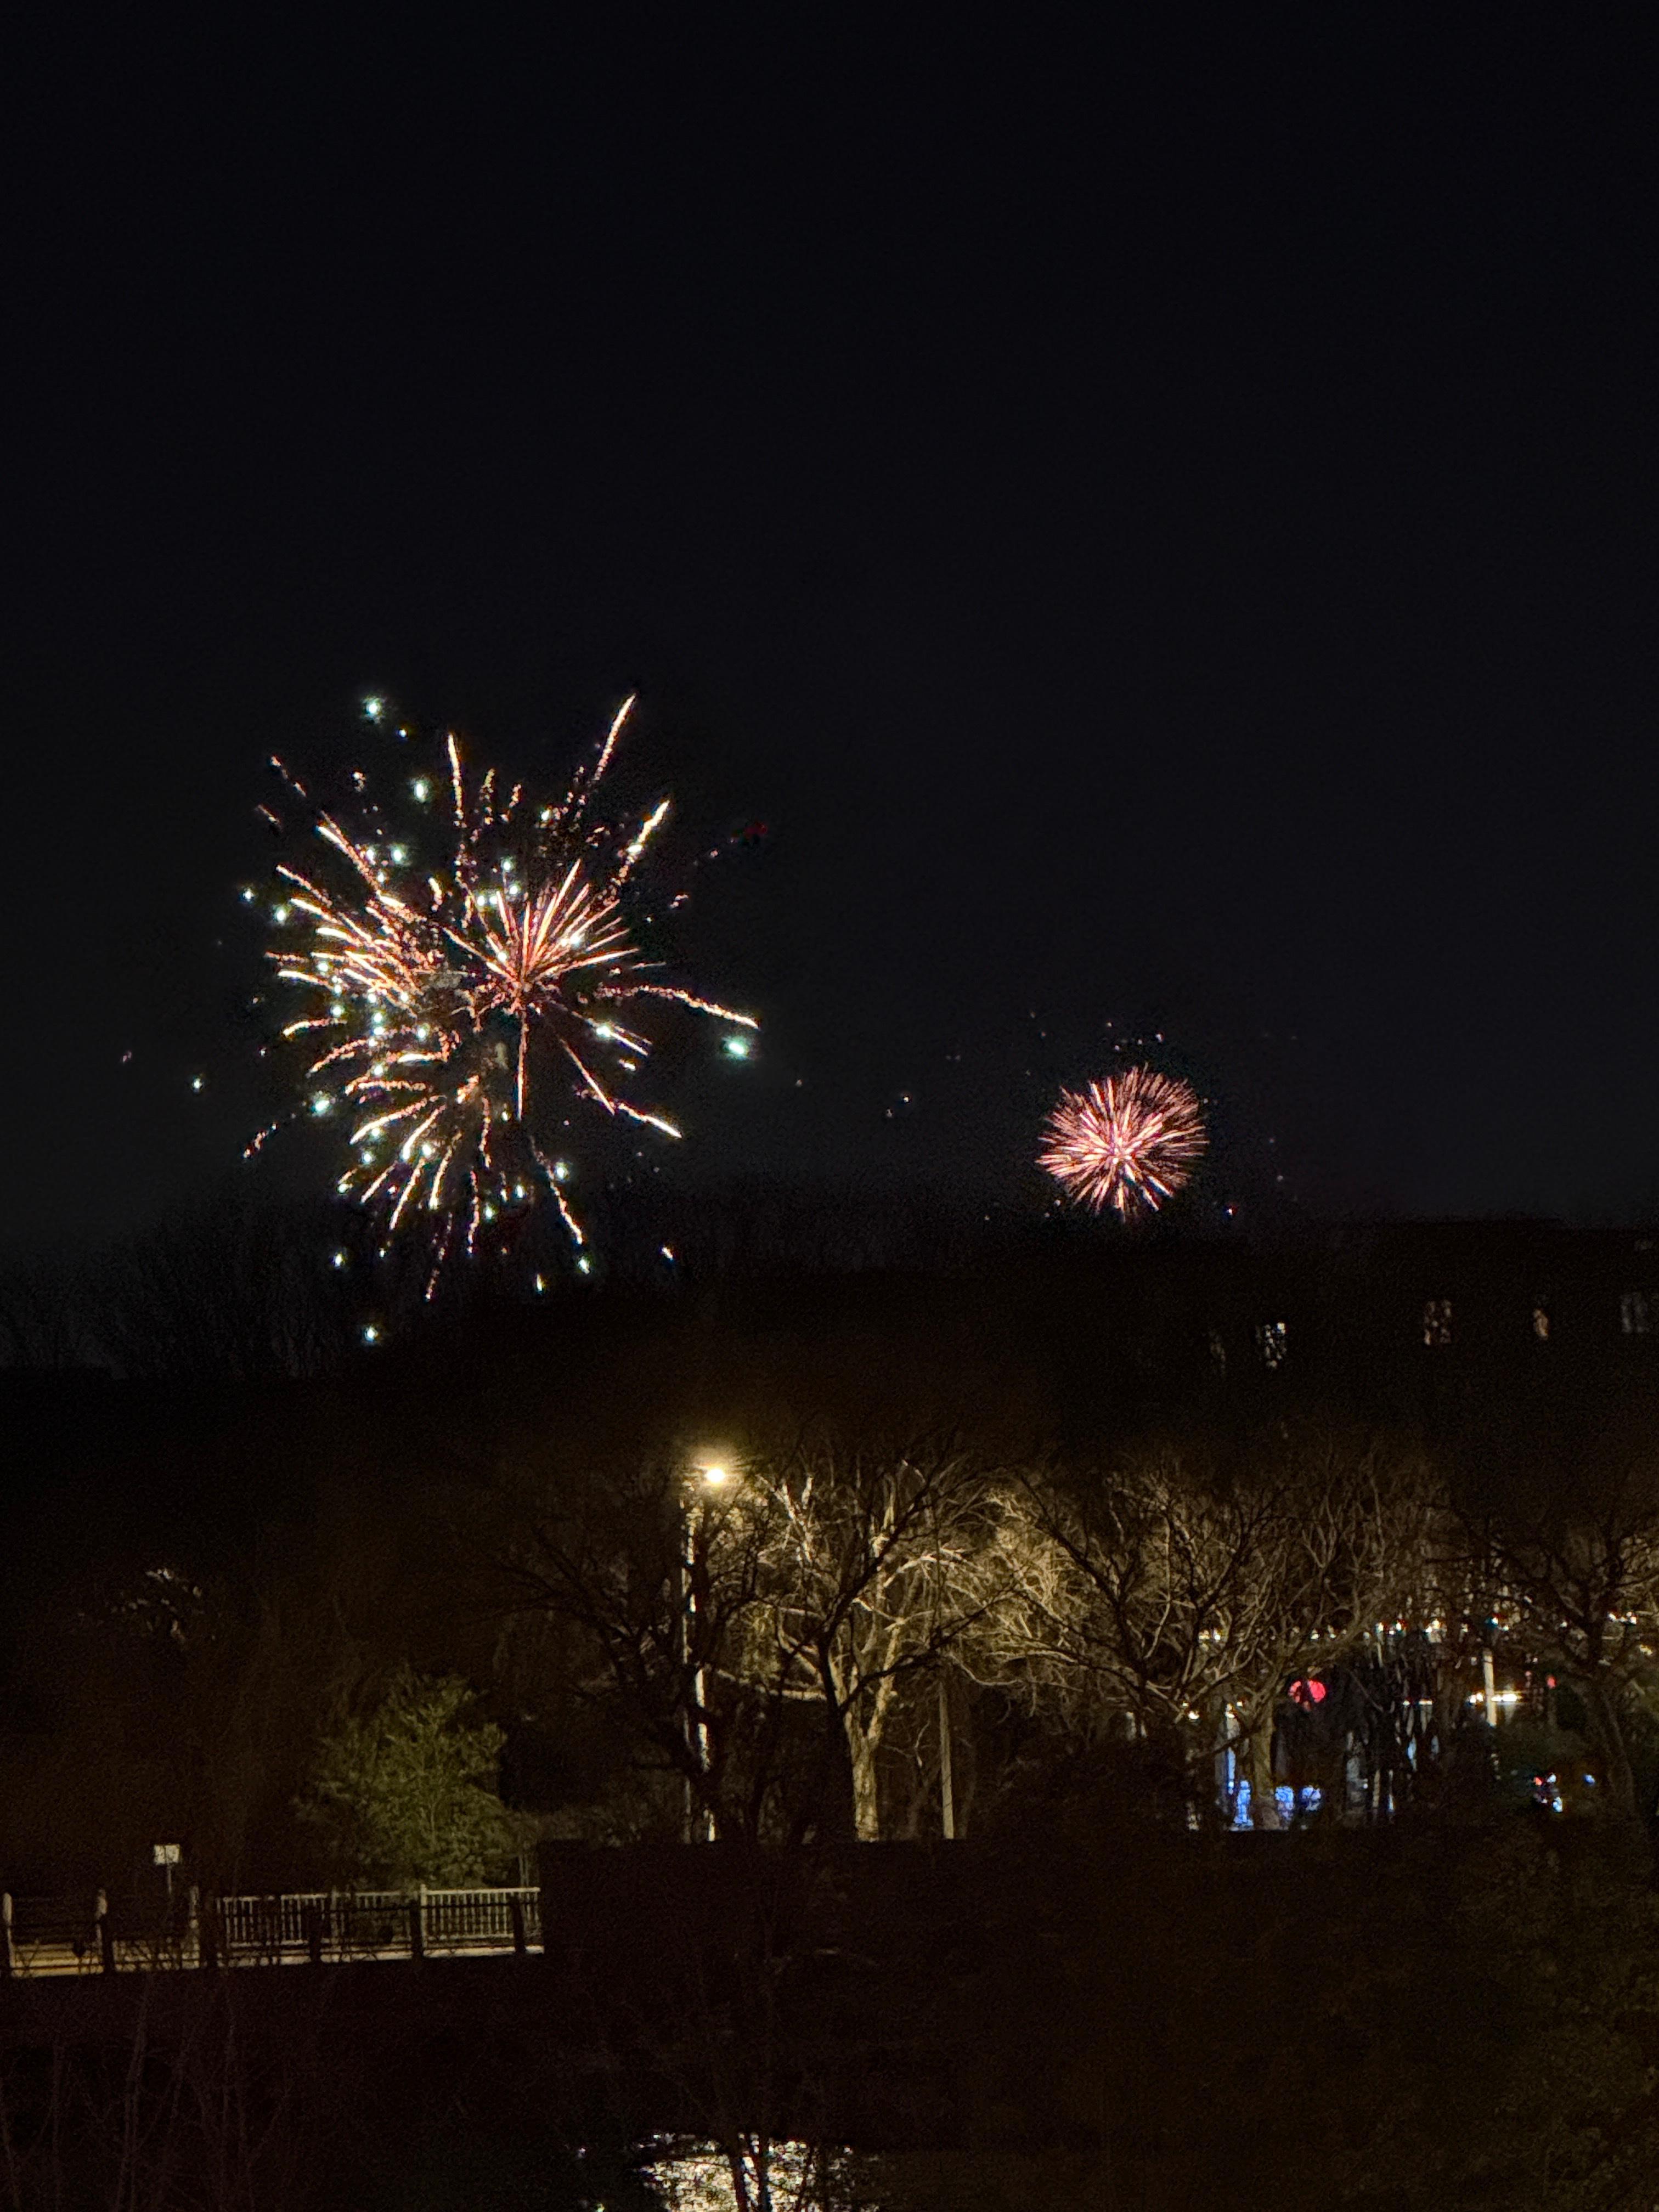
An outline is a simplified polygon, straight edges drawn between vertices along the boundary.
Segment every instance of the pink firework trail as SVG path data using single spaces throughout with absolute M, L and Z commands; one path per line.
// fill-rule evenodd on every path
M 631 1095 L 652 1047 L 645 1017 L 670 1005 L 751 1031 L 756 1020 L 678 985 L 641 951 L 633 880 L 669 810 L 666 799 L 636 822 L 605 821 L 592 803 L 634 702 L 622 708 L 596 755 L 556 803 L 535 807 L 518 786 L 502 796 L 492 769 L 471 787 L 455 739 L 447 740 L 448 822 L 442 823 L 445 778 L 416 773 L 398 796 L 415 807 L 413 828 L 400 837 L 366 796 L 351 828 L 323 811 L 311 823 L 332 858 L 329 872 L 283 866 L 271 919 L 293 939 L 270 955 L 282 980 L 309 995 L 310 1007 L 283 1033 L 310 1040 L 304 1111 L 342 1123 L 349 1158 L 337 1188 L 380 1215 L 387 1237 L 422 1226 L 433 1238 L 428 1297 L 452 1249 L 506 1236 L 538 1200 L 550 1201 L 578 1248 L 586 1235 L 568 1197 L 569 1161 L 552 1155 L 571 1093 L 603 1113 L 678 1138 L 674 1123 Z M 294 795 L 311 805 L 303 788 L 276 763 Z
M 1045 1144 L 1037 1161 L 1073 1199 L 1097 1213 L 1109 1206 L 1124 1221 L 1157 1210 L 1186 1184 L 1207 1146 L 1199 1099 L 1185 1083 L 1139 1066 L 1091 1084 L 1083 1091 L 1063 1091 L 1045 1126 Z

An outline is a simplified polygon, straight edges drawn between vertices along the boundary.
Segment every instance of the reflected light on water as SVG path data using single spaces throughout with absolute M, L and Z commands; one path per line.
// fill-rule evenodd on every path
M 834 2175 L 842 2158 L 798 2142 L 774 2143 L 763 2151 L 751 2139 L 744 2154 L 749 2206 L 769 2203 L 773 2212 L 838 2212 L 853 2203 L 835 2186 Z M 663 2154 L 647 2167 L 671 2212 L 740 2212 L 741 2203 L 727 2155 L 708 2143 L 663 2145 Z

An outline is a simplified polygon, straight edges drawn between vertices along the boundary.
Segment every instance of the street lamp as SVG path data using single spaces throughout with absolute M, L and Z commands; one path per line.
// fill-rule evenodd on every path
M 694 1463 L 680 1499 L 680 1562 L 682 1602 L 678 1612 L 682 1669 L 691 1666 L 697 1604 L 694 1521 L 689 1499 L 697 1488 L 717 1490 L 730 1480 L 732 1470 L 726 1462 L 713 1458 Z M 690 1746 L 706 1788 L 711 1764 L 707 1711 L 707 1672 L 699 1656 L 692 1673 L 692 1705 L 687 1717 Z M 694 1781 L 689 1775 L 685 1783 L 684 1840 L 713 1842 L 716 1833 L 714 1812 L 706 1802 L 699 1808 Z

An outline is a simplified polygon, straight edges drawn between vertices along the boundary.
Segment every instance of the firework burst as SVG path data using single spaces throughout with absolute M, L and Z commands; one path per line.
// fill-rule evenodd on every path
M 1199 1099 L 1186 1084 L 1140 1066 L 1089 1085 L 1084 1091 L 1064 1091 L 1048 1119 L 1038 1162 L 1079 1202 L 1098 1212 L 1109 1206 L 1125 1220 L 1158 1208 L 1187 1183 L 1207 1143 Z
M 756 1021 L 671 981 L 641 949 L 636 876 L 669 810 L 666 799 L 637 821 L 607 820 L 593 803 L 634 702 L 630 698 L 560 800 L 538 807 L 516 787 L 500 793 L 493 769 L 471 787 L 454 738 L 446 741 L 447 778 L 416 774 L 406 781 L 418 824 L 406 838 L 392 834 L 362 775 L 353 775 L 358 818 L 348 828 L 330 811 L 311 812 L 311 825 L 331 856 L 326 868 L 283 866 L 273 918 L 295 940 L 269 955 L 283 981 L 309 995 L 309 1008 L 283 1031 L 311 1045 L 303 1111 L 341 1120 L 349 1157 L 337 1190 L 382 1215 L 387 1237 L 422 1228 L 433 1241 L 428 1296 L 456 1243 L 471 1254 L 489 1236 L 503 1241 L 539 1201 L 550 1200 L 576 1247 L 586 1242 L 551 1137 L 572 1093 L 605 1115 L 678 1138 L 674 1122 L 628 1095 L 652 1048 L 648 1013 L 672 1005 L 750 1030 Z M 304 787 L 275 762 L 291 793 L 311 808 Z M 421 849 L 434 847 L 434 811 L 444 828 L 429 866 Z

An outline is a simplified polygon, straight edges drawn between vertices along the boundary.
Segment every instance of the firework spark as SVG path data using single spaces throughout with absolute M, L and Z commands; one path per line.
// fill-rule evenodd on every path
M 624 1093 L 653 1047 L 642 1024 L 647 1012 L 669 1003 L 750 1031 L 755 1019 L 667 981 L 640 945 L 634 878 L 669 810 L 665 799 L 636 823 L 597 819 L 593 802 L 634 702 L 619 711 L 596 756 L 555 805 L 532 806 L 519 787 L 502 797 L 492 769 L 471 787 L 454 738 L 447 740 L 450 805 L 441 856 L 422 857 L 432 833 L 393 836 L 361 775 L 353 776 L 362 819 L 349 829 L 328 811 L 312 814 L 312 826 L 331 853 L 330 873 L 283 865 L 272 920 L 295 931 L 295 943 L 270 953 L 281 979 L 310 994 L 310 1006 L 283 1035 L 307 1037 L 314 1052 L 304 1077 L 311 1114 L 340 1116 L 351 1156 L 337 1189 L 383 1215 L 387 1237 L 422 1222 L 433 1236 L 429 1296 L 458 1236 L 470 1254 L 489 1232 L 504 1233 L 540 1200 L 550 1200 L 577 1247 L 586 1235 L 567 1195 L 568 1163 L 553 1158 L 550 1129 L 572 1092 L 605 1113 L 678 1138 L 675 1124 Z M 442 787 L 439 777 L 416 775 L 406 787 L 417 809 L 428 809 Z M 293 795 L 310 805 L 303 787 L 276 763 Z M 376 699 L 365 710 L 378 723 L 385 703 Z
M 1126 1221 L 1141 1212 L 1154 1212 L 1186 1184 L 1207 1142 L 1199 1101 L 1187 1084 L 1139 1066 L 1090 1085 L 1083 1092 L 1063 1091 L 1045 1126 L 1045 1146 L 1037 1161 L 1072 1197 L 1097 1212 L 1109 1206 Z

